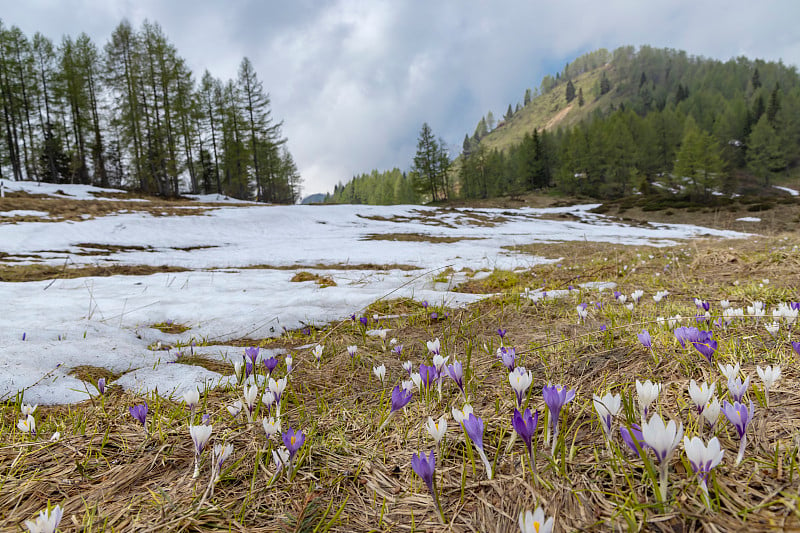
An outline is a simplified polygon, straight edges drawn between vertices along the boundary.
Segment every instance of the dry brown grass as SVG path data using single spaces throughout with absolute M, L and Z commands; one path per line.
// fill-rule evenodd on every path
M 7 282 L 23 282 L 56 279 L 69 279 L 85 277 L 104 277 L 118 275 L 148 275 L 167 272 L 183 272 L 189 270 L 185 268 L 170 266 L 130 265 L 118 265 L 112 264 L 102 265 L 60 266 L 34 263 L 19 265 L 0 264 L 0 281 Z
M 99 200 L 83 200 L 33 195 L 18 191 L 0 199 L 0 211 L 21 210 L 41 211 L 48 213 L 48 217 L 29 216 L 6 218 L 0 218 L 0 223 L 39 222 L 52 222 L 68 220 L 83 220 L 127 212 L 136 212 L 147 213 L 153 216 L 175 216 L 202 215 L 211 209 L 227 204 L 203 203 L 190 201 L 186 199 L 165 199 L 148 196 L 145 201 Z M 124 198 L 135 198 L 135 196 L 124 194 Z
M 213 498 L 202 499 L 209 473 L 207 462 L 198 481 L 191 478 L 193 456 L 184 409 L 176 402 L 149 398 L 153 419 L 149 437 L 132 419 L 126 409 L 143 399 L 117 391 L 78 406 L 40 407 L 37 413 L 42 440 L 58 428 L 63 438 L 56 443 L 26 438 L 12 429 L 19 413 L 12 401 L 2 411 L 3 435 L 0 445 L 0 519 L 10 530 L 51 502 L 65 506 L 64 531 L 82 531 L 91 516 L 92 530 L 141 531 L 310 531 L 446 531 L 517 531 L 517 513 L 542 503 L 548 515 L 556 515 L 557 531 L 613 531 L 631 528 L 649 531 L 791 531 L 800 529 L 800 469 L 797 456 L 800 425 L 800 367 L 787 341 L 773 341 L 760 325 L 748 322 L 714 334 L 721 342 L 719 360 L 740 359 L 745 373 L 755 377 L 755 364 L 782 362 L 785 375 L 770 396 L 771 409 L 758 405 L 744 464 L 732 466 L 738 442 L 726 421 L 718 432 L 727 455 L 712 477 L 715 512 L 706 511 L 681 449 L 670 466 L 670 507 L 663 512 L 654 504 L 652 484 L 642 480 L 641 462 L 623 453 L 624 459 L 609 456 L 591 404 L 591 394 L 609 389 L 631 395 L 634 379 L 657 379 L 665 384 L 659 404 L 664 415 L 693 425 L 685 391 L 690 378 L 720 381 L 719 374 L 696 353 L 681 350 L 667 330 L 658 331 L 652 319 L 658 314 L 691 313 L 695 295 L 715 303 L 723 297 L 740 307 L 758 295 L 770 305 L 797 296 L 798 241 L 795 237 L 721 242 L 708 241 L 660 250 L 598 244 L 566 243 L 550 250 L 563 258 L 561 265 L 542 265 L 501 290 L 502 295 L 463 309 L 436 309 L 445 319 L 431 321 L 428 310 L 409 300 L 377 303 L 363 313 L 385 316 L 368 327 L 388 327 L 406 348 L 398 358 L 377 338 L 363 336 L 359 323 L 347 321 L 320 331 L 289 332 L 280 339 L 248 339 L 241 342 L 290 348 L 322 341 L 327 347 L 319 370 L 307 350 L 295 352 L 295 366 L 282 427 L 301 428 L 309 434 L 294 481 L 268 484 L 274 468 L 261 451 L 266 445 L 262 428 L 233 421 L 225 409 L 236 397 L 235 391 L 209 391 L 201 412 L 212 414 L 215 442 L 233 442 L 236 451 Z M 410 470 L 411 453 L 433 449 L 421 426 L 428 416 L 437 417 L 462 403 L 452 384 L 447 381 L 443 402 L 416 399 L 382 432 L 377 432 L 391 386 L 403 378 L 402 361 L 428 362 L 424 341 L 440 337 L 445 353 L 471 365 L 469 386 L 472 405 L 487 425 L 484 442 L 490 460 L 497 458 L 495 479 L 487 481 L 481 463 L 465 467 L 466 444 L 452 421 L 443 448 L 437 452 L 437 480 L 448 525 L 440 526 L 426 488 Z M 543 410 L 540 387 L 549 381 L 578 389 L 564 421 L 566 443 L 552 463 L 537 431 L 539 479 L 535 484 L 519 463 L 524 449 L 520 439 L 506 452 L 513 401 L 506 375 L 494 356 L 498 326 L 508 329 L 506 344 L 518 347 L 518 362 L 534 372 L 533 407 Z M 534 303 L 518 295 L 531 282 L 553 289 L 588 280 L 615 280 L 624 294 L 641 287 L 647 293 L 632 319 L 607 293 L 583 292 L 564 299 Z M 583 323 L 576 322 L 575 302 L 601 299 L 605 304 Z M 636 340 L 635 334 L 645 326 L 654 334 L 658 363 Z M 370 371 L 378 363 L 386 363 L 389 384 L 382 388 Z M 657 308 L 649 296 L 666 287 L 672 294 Z M 359 346 L 358 358 L 351 362 L 345 348 L 353 343 Z M 606 335 L 597 332 L 601 323 L 610 326 Z M 760 400 L 753 384 L 749 397 Z
M 466 240 L 478 240 L 478 238 L 470 237 L 457 237 L 437 236 L 415 233 L 383 233 L 379 234 L 369 234 L 361 240 L 399 241 L 402 242 L 418 242 L 441 243 L 451 243 Z
M 293 275 L 290 281 L 293 282 L 303 282 L 312 281 L 322 288 L 337 286 L 336 282 L 330 277 L 304 271 L 300 271 Z

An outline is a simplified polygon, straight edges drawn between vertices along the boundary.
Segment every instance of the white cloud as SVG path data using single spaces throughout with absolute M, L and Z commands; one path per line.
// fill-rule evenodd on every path
M 4 6 L 3 20 L 6 25 L 19 25 L 28 36 L 39 30 L 58 42 L 63 34 L 89 33 L 100 46 L 124 16 L 137 26 L 146 18 L 158 22 L 199 77 L 206 68 L 219 78 L 234 77 L 242 57 L 250 57 L 272 98 L 274 118 L 284 121 L 284 132 L 306 183 L 305 193 L 332 189 L 335 183 L 363 171 L 409 166 L 421 124 L 427 121 L 449 144 L 459 146 L 465 133 L 471 133 L 481 116 L 491 109 L 497 117 L 521 99 L 526 88 L 539 86 L 542 76 L 559 70 L 577 55 L 601 47 L 612 49 L 625 44 L 668 47 L 723 60 L 742 55 L 800 65 L 799 3 L 793 0 L 772 0 L 759 3 L 743 0 L 725 2 L 688 0 L 643 2 L 636 0 L 538 2 L 388 1 L 359 2 L 354 0 L 277 2 L 196 0 L 107 2 L 102 0 L 29 0 Z

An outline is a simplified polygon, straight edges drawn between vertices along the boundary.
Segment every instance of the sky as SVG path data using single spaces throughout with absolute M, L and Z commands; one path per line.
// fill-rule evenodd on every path
M 367 171 L 410 168 L 420 128 L 426 121 L 456 156 L 466 133 L 472 134 L 480 118 L 491 110 L 496 117 L 522 100 L 526 88 L 536 88 L 545 74 L 554 74 L 575 57 L 602 47 L 612 50 L 623 45 L 667 47 L 722 60 L 743 56 L 800 65 L 800 3 L 795 0 L 672 0 L 565 0 L 557 2 L 497 0 L 391 0 L 267 1 L 245 0 L 0 0 L 0 18 L 6 26 L 18 25 L 28 37 L 38 31 L 58 42 L 62 36 L 86 32 L 101 47 L 121 20 L 128 19 L 137 29 L 145 19 L 159 23 L 199 79 L 205 69 L 221 79 L 234 78 L 242 57 L 249 57 L 271 98 L 273 117 L 283 121 L 283 131 L 305 182 L 302 194 L 331 191 L 336 183 Z

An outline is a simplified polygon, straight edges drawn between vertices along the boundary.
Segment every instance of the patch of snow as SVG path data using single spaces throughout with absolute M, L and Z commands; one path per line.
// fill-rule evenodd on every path
M 743 217 L 735 219 L 738 221 L 747 222 L 761 222 L 761 219 L 757 217 Z
M 780 190 L 788 193 L 792 196 L 796 196 L 800 195 L 800 191 L 786 187 L 774 185 L 773 187 Z
M 86 399 L 92 387 L 69 374 L 80 364 L 101 367 L 124 374 L 119 383 L 132 390 L 156 390 L 163 394 L 178 394 L 201 383 L 210 386 L 228 383 L 228 378 L 181 362 L 178 350 L 222 361 L 240 360 L 244 349 L 223 345 L 233 339 L 275 337 L 288 330 L 340 320 L 382 298 L 407 298 L 455 307 L 474 302 L 487 296 L 451 292 L 449 284 L 435 284 L 436 275 L 450 266 L 456 273 L 452 280 L 463 279 L 466 270 L 527 269 L 550 260 L 508 249 L 518 245 L 579 240 L 665 246 L 696 236 L 741 237 L 747 234 L 685 225 L 653 224 L 633 227 L 589 211 L 596 204 L 548 209 L 440 209 L 416 206 L 226 206 L 198 215 L 153 217 L 142 213 L 123 213 L 81 221 L 33 222 L 0 225 L 2 251 L 61 266 L 68 257 L 70 264 L 169 265 L 186 267 L 188 272 L 50 280 L 21 283 L 0 283 L 6 313 L 0 333 L 0 398 L 9 398 L 24 389 L 25 401 L 39 404 L 72 403 Z M 315 283 L 293 283 L 290 278 L 305 265 L 329 265 L 313 272 L 334 279 L 336 286 L 322 288 Z M 371 235 L 400 232 L 460 239 L 450 242 L 369 240 Z M 35 192 L 61 189 L 72 197 L 88 196 L 90 187 L 9 182 Z M 368 263 L 411 265 L 419 270 L 383 269 L 346 270 L 336 266 Z M 180 335 L 169 335 L 149 326 L 171 320 L 191 328 Z M 101 255 L 85 256 L 80 242 L 122 247 Z M 567 220 L 541 219 L 546 213 L 568 213 L 574 216 Z M 173 345 L 179 340 L 183 348 L 151 351 L 154 344 Z M 311 354 L 298 354 L 297 367 L 307 357 Z M 202 346 L 205 340 L 222 345 Z M 475 280 L 491 273 L 477 272 Z
M 49 217 L 49 212 L 38 211 L 34 210 L 13 210 L 9 211 L 0 211 L 0 217 L 21 217 L 26 216 L 45 217 Z

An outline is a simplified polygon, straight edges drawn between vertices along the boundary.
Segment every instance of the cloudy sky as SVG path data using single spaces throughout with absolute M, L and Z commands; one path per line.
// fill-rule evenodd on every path
M 64 36 L 86 32 L 102 47 L 117 24 L 125 17 L 137 28 L 144 19 L 159 23 L 199 78 L 205 68 L 221 79 L 234 78 L 242 57 L 249 56 L 272 99 L 273 116 L 284 121 L 284 133 L 305 181 L 304 194 L 330 191 L 337 182 L 372 169 L 409 168 L 420 127 L 424 121 L 457 152 L 466 133 L 472 133 L 481 116 L 491 109 L 497 117 L 522 99 L 525 89 L 537 87 L 545 74 L 553 74 L 578 55 L 602 47 L 612 50 L 621 45 L 648 45 L 686 50 L 690 54 L 725 59 L 742 55 L 800 65 L 800 2 L 796 0 L 646 0 L 562 0 L 558 1 L 510 0 L 285 0 L 0 0 L 0 17 L 6 26 L 18 25 L 28 37 L 39 31 L 57 42 Z

